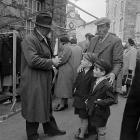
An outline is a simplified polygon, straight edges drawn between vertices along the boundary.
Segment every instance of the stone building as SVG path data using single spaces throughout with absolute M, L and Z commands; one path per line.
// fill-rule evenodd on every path
M 68 33 L 69 37 L 72 38 L 76 38 L 77 34 L 76 36 L 76 29 L 80 26 L 85 25 L 86 22 L 82 19 L 78 13 L 79 12 L 75 9 L 76 8 L 71 5 L 67 5 L 67 10 L 66 14 L 67 12 L 66 24 L 66 28 L 70 30 Z
M 93 23 L 96 21 L 92 21 L 90 22 L 89 22 L 76 28 L 76 34 L 77 42 L 81 42 L 81 41 L 85 40 L 85 35 L 86 33 L 90 33 L 94 35 L 95 35 L 96 31 L 96 27 L 97 28 L 95 24 Z
M 57 28 L 57 34 L 61 34 L 60 33 L 65 31 L 66 30 L 62 29 L 66 27 L 66 0 L 60 0 L 62 1 L 54 0 L 4 0 L 0 1 L 0 17 L 1 21 L 0 26 L 0 31 L 2 32 L 6 30 L 16 29 L 24 31 L 27 33 L 31 32 L 34 26 L 34 21 L 36 13 L 40 11 L 47 11 L 52 14 L 55 25 L 57 26 L 64 27 L 62 28 Z
M 11 92 L 9 88 L 13 86 L 13 95 L 12 93 L 13 99 L 14 99 L 16 91 L 15 89 L 17 84 L 15 79 L 20 79 L 20 69 L 19 67 L 19 71 L 16 70 L 16 64 L 20 67 L 20 58 L 21 60 L 20 48 L 21 38 L 17 37 L 18 36 L 19 36 L 23 38 L 27 33 L 31 33 L 35 24 L 35 16 L 41 11 L 46 11 L 51 14 L 52 14 L 54 24 L 56 29 L 54 31 L 52 43 L 53 42 L 52 46 L 53 45 L 54 46 L 55 42 L 54 40 L 56 36 L 58 36 L 65 33 L 66 21 L 66 4 L 67 0 L 0 0 L 0 52 L 0 63 L 1 69 L 0 77 L 0 101 L 7 99 L 9 99 L 9 95 L 12 96 L 8 93 Z M 6 70 L 4 71 L 10 71 L 6 76 L 2 74 L 1 68 L 5 66 L 3 65 L 10 66 L 5 68 Z M 6 86 L 2 81 L 4 81 L 4 79 L 8 79 L 5 81 L 7 81 Z M 13 30 L 15 30 L 18 32 L 13 32 Z
M 111 20 L 112 21 L 111 26 L 111 32 L 115 33 L 124 41 L 125 41 L 130 37 L 134 39 L 139 45 L 140 41 L 140 0 L 106 0 L 106 14 Z

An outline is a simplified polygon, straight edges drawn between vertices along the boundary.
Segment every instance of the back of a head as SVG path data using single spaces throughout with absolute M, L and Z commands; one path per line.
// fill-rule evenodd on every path
M 133 39 L 131 37 L 130 39 L 129 37 L 128 42 L 131 46 L 135 46 L 135 43 Z
M 86 33 L 88 34 L 85 34 L 85 36 L 90 42 L 91 38 L 93 38 L 94 36 L 94 35 L 90 33 Z
M 60 38 L 60 42 L 66 44 L 70 42 L 69 38 L 65 36 L 64 36 Z
M 71 44 L 77 44 L 77 39 L 73 38 L 70 40 Z

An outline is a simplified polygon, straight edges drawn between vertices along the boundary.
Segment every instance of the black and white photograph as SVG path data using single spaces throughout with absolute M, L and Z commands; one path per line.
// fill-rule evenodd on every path
M 0 0 L 0 140 L 140 140 L 140 47 L 140 0 Z

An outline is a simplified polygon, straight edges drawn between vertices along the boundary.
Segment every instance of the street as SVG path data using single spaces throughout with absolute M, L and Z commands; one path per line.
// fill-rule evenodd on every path
M 39 131 L 39 132 L 41 140 L 74 140 L 74 134 L 78 127 L 79 123 L 79 121 L 78 116 L 74 115 L 74 112 L 72 107 L 70 106 L 67 110 L 59 112 L 54 112 L 54 116 L 55 116 L 57 122 L 60 129 L 66 130 L 67 134 L 62 136 L 49 137 L 45 136 L 44 136 L 42 127 L 40 124 Z M 5 121 L 1 123 L 0 124 L 0 140 L 26 140 L 25 121 L 22 117 L 20 113 L 17 114 L 11 117 Z M 107 127 L 107 131 L 106 140 L 119 140 L 119 136 L 121 124 L 123 113 L 124 108 L 126 100 L 125 98 L 119 97 L 119 103 L 116 105 L 111 106 L 111 115 L 108 122 Z M 86 140 L 94 140 L 94 138 L 92 137 L 90 137 Z M 70 104 L 71 106 L 71 103 Z

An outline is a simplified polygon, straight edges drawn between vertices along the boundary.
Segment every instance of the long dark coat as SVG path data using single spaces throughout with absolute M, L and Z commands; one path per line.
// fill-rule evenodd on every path
M 52 70 L 52 64 L 53 64 L 51 59 L 52 53 L 50 46 L 46 44 L 41 36 L 35 31 L 30 35 L 26 36 L 22 43 L 22 47 L 21 74 L 21 91 L 22 111 L 22 115 L 27 121 L 32 122 L 38 122 L 42 123 L 48 121 L 49 121 L 50 111 L 51 98 Z
M 110 115 L 110 108 L 109 106 L 113 104 L 115 100 L 115 97 L 113 93 L 113 87 L 109 84 L 108 80 L 105 79 L 99 83 L 95 88 L 94 91 L 92 88 L 90 93 L 90 95 L 89 93 L 87 104 L 87 108 L 89 116 L 89 119 L 92 126 L 98 127 L 102 127 L 106 126 L 107 121 Z M 96 105 L 95 102 L 96 101 L 98 100 L 96 99 L 100 99 L 102 100 L 99 105 Z
M 99 36 L 97 36 L 93 38 L 92 39 L 88 49 L 87 48 L 87 52 L 91 52 L 96 53 L 98 57 L 103 59 L 107 62 L 112 66 L 112 72 L 117 76 L 119 74 L 121 67 L 122 69 L 123 59 L 123 48 L 122 44 L 121 39 L 118 38 L 118 37 L 111 33 L 109 33 L 105 40 L 102 42 L 99 41 Z
M 88 97 L 91 87 L 93 80 L 94 80 L 93 75 L 93 69 L 90 69 L 85 75 L 85 71 L 81 71 L 78 75 L 74 84 L 74 87 L 73 87 L 75 90 L 74 95 L 74 99 L 73 106 L 76 108 L 82 109 L 86 109 L 86 106 L 85 101 Z
M 121 129 L 120 140 L 140 140 L 140 122 L 139 124 L 140 116 L 140 59 L 138 59 L 136 65 L 135 74 L 132 84 L 130 92 L 125 106 L 123 117 Z

